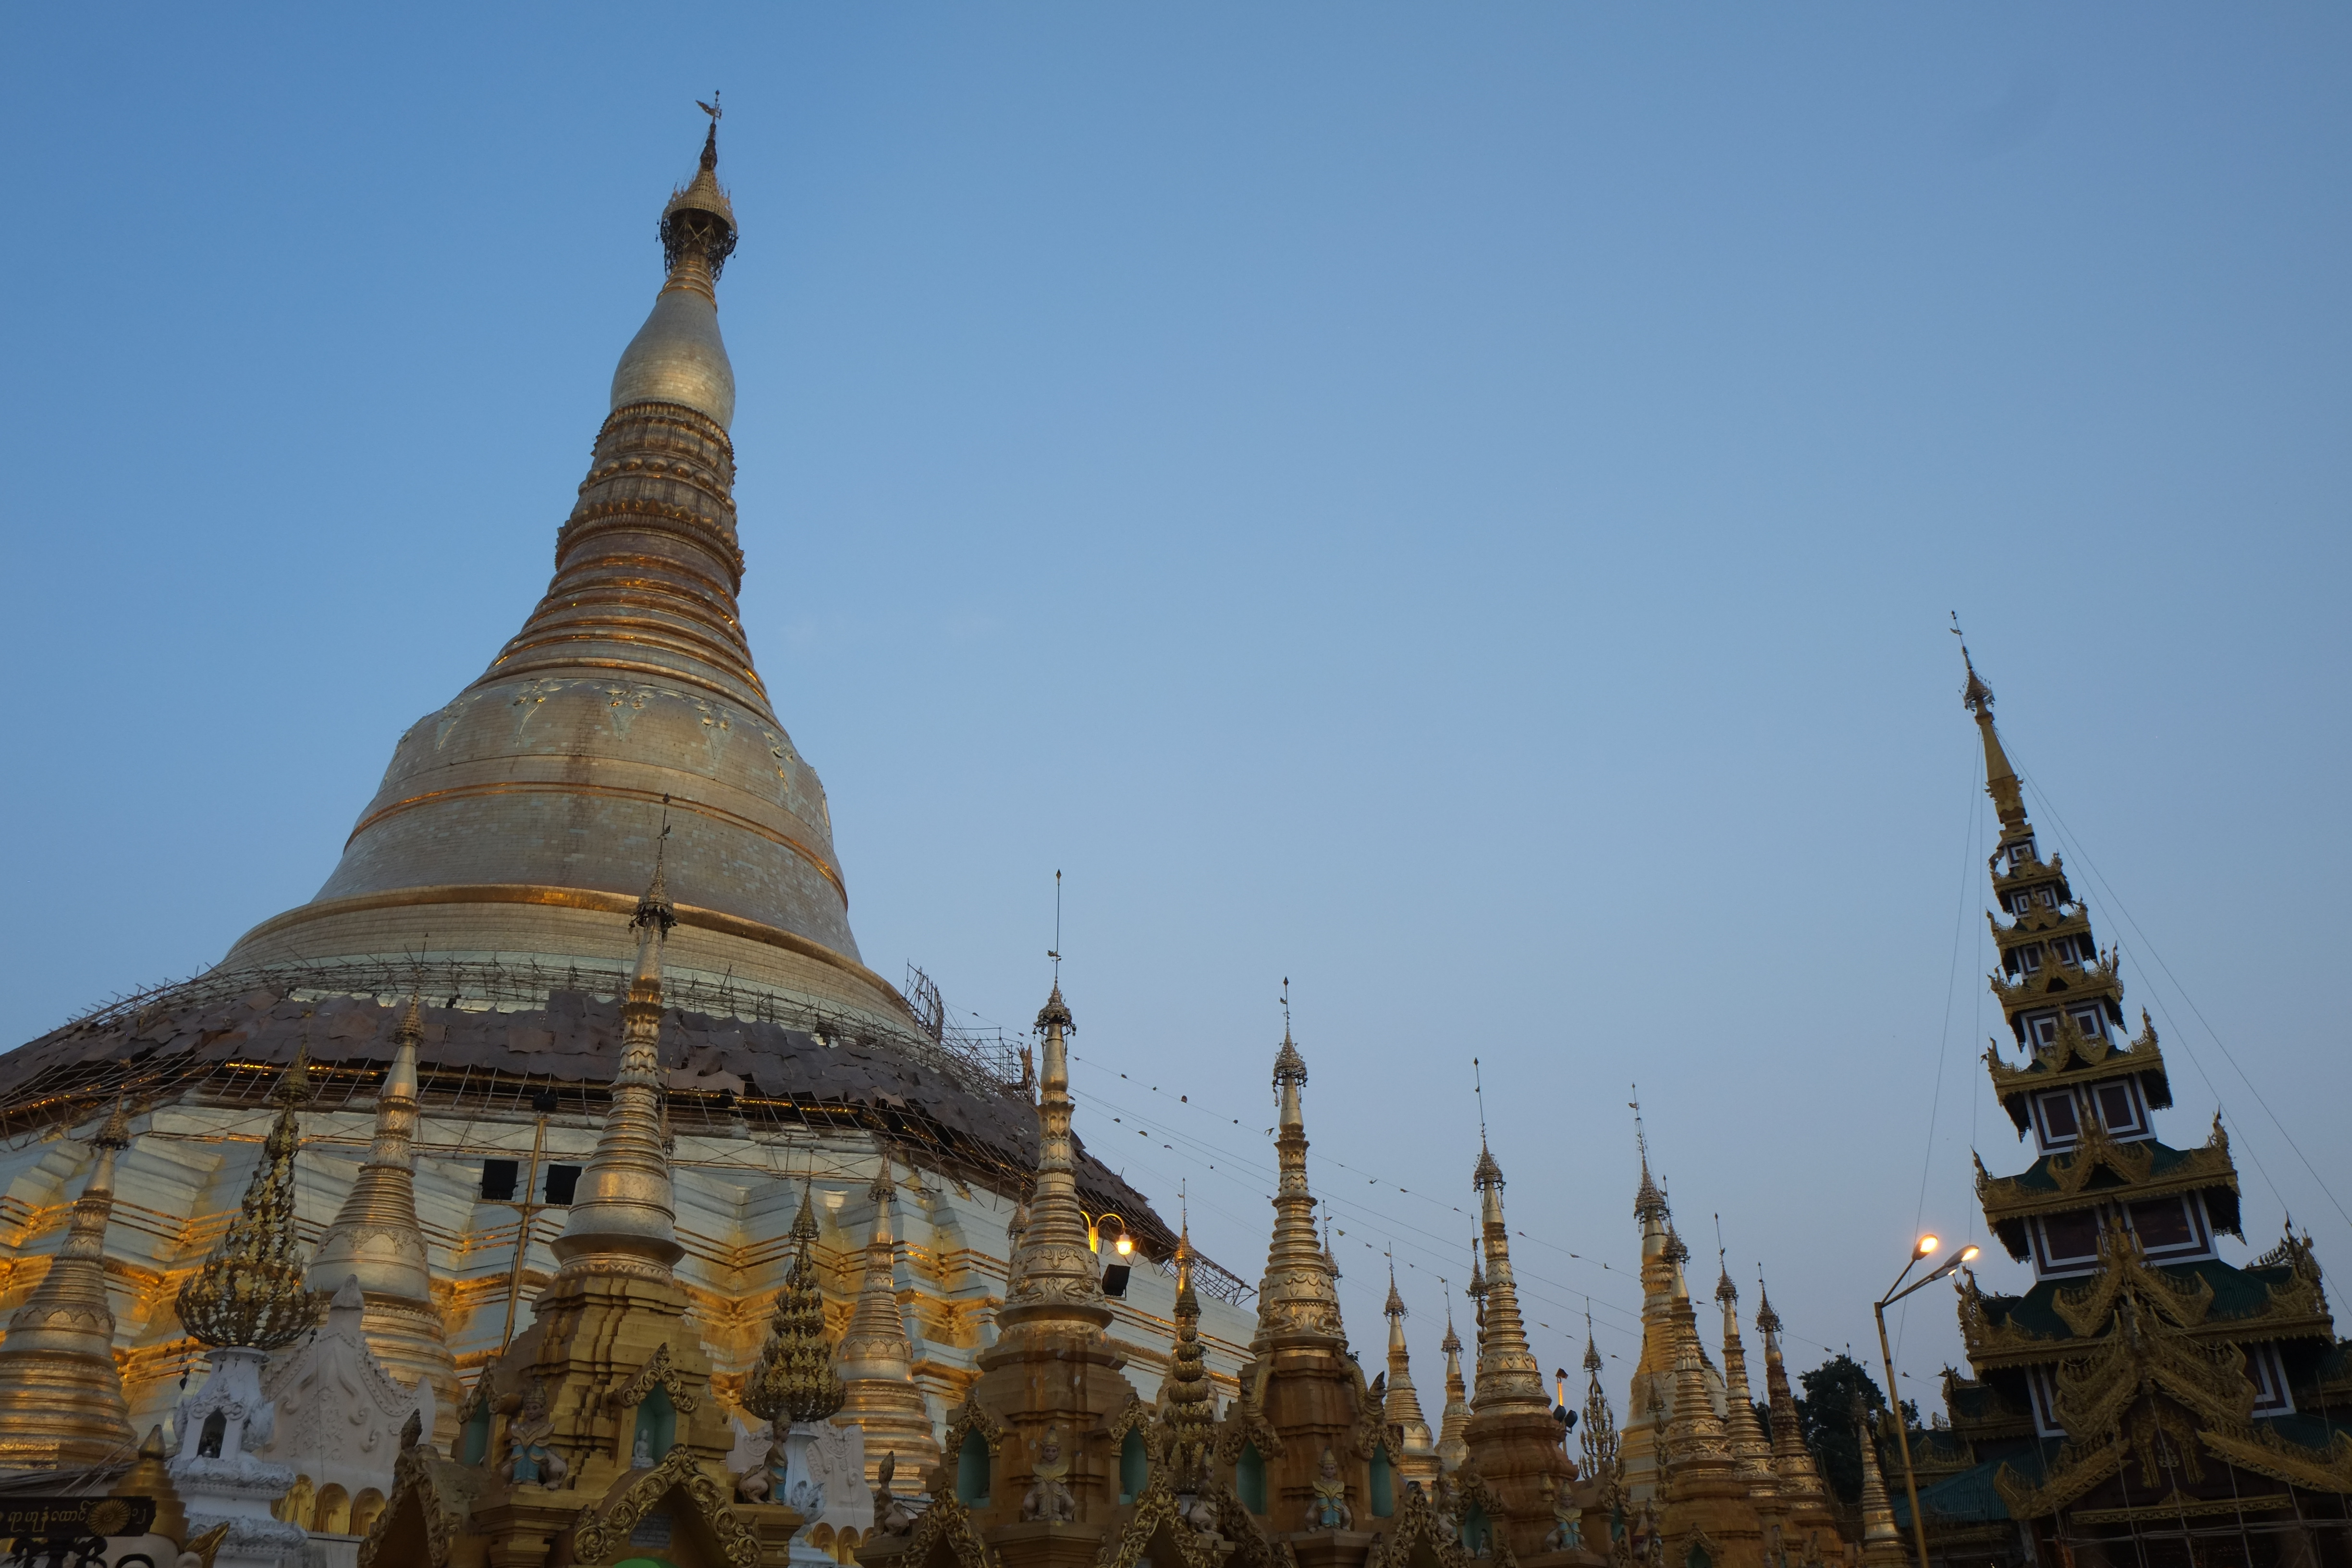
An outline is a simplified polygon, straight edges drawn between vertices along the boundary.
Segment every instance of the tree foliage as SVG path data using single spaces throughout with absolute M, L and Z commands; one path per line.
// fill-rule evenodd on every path
M 1839 1353 L 1798 1379 L 1802 1391 L 1795 1399 L 1801 1436 L 1828 1486 L 1839 1499 L 1850 1505 L 1859 1503 L 1863 1476 L 1861 1451 L 1853 1411 L 1858 1399 L 1874 1423 L 1887 1407 L 1885 1394 L 1866 1370 L 1849 1356 Z M 1916 1430 L 1920 1426 L 1916 1405 L 1906 1400 L 1901 1410 L 1906 1426 Z

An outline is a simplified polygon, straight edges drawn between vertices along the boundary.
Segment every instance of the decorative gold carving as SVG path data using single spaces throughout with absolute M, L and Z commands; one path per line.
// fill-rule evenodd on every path
M 1489 1533 L 1489 1553 L 1482 1560 L 1495 1568 L 1517 1568 L 1517 1561 L 1507 1538 L 1507 1523 L 1510 1516 L 1508 1507 L 1483 1477 L 1467 1467 L 1452 1476 L 1456 1496 L 1456 1521 L 1465 1520 L 1473 1505 L 1484 1511 Z M 1714 1560 L 1722 1561 L 1718 1552 Z
M 2126 1523 L 2147 1521 L 2159 1524 L 2166 1521 L 2285 1510 L 2293 1506 L 2292 1495 L 2282 1493 L 2214 1500 L 2189 1499 L 2177 1490 L 2158 1503 L 2100 1510 L 2075 1510 L 2069 1514 L 2070 1522 L 2079 1525 Z
M 2111 1220 L 2105 1227 L 2099 1246 L 2100 1271 L 2084 1285 L 2058 1289 L 2052 1299 L 2053 1309 L 2077 1336 L 2090 1337 L 2113 1315 L 2119 1295 L 2130 1290 L 2174 1322 L 2188 1328 L 2202 1324 L 2212 1308 L 2215 1293 L 2210 1281 L 2196 1272 L 2177 1273 L 2149 1266 L 2137 1236 Z
M 178 1316 L 194 1338 L 207 1345 L 269 1350 L 290 1344 L 317 1323 L 320 1301 L 306 1289 L 306 1262 L 296 1229 L 294 1161 L 299 1137 L 295 1110 L 310 1098 L 307 1056 L 299 1049 L 270 1094 L 279 1108 L 239 1211 L 205 1261 L 177 1293 Z
M 966 1433 L 978 1433 L 992 1458 L 1000 1454 L 1007 1429 L 979 1403 L 974 1395 L 968 1394 L 964 1404 L 948 1418 L 945 1430 L 945 1443 L 942 1452 L 946 1462 L 952 1463 L 954 1456 L 960 1452 Z
M 936 1546 L 946 1545 L 959 1568 L 996 1568 L 995 1563 L 969 1510 L 950 1489 L 936 1496 L 917 1522 L 898 1560 L 918 1568 L 929 1563 Z
M 2085 1448 L 2071 1440 L 2063 1445 L 2042 1486 L 2036 1488 L 2026 1481 L 2005 1461 L 1995 1473 L 1994 1484 L 2012 1519 L 2024 1520 L 2042 1517 L 2066 1506 L 2121 1468 L 2131 1451 L 2127 1439 L 2118 1434 L 2104 1444 Z
M 823 1300 L 812 1254 L 817 1229 L 808 1190 L 804 1187 L 802 1204 L 790 1233 L 795 1245 L 794 1258 L 758 1361 L 745 1379 L 742 1402 L 748 1411 L 781 1429 L 789 1423 L 824 1420 L 840 1409 L 847 1394 L 834 1364 L 832 1343 L 824 1331 Z
M 1404 1568 L 1414 1560 L 1416 1549 L 1426 1550 L 1442 1568 L 1469 1568 L 1473 1560 L 1460 1541 L 1458 1531 L 1441 1520 L 1431 1497 L 1417 1484 L 1408 1484 L 1384 1534 L 1369 1553 L 1363 1568 Z
M 423 1524 L 429 1555 L 429 1568 L 448 1568 L 451 1532 L 457 1522 L 445 1510 L 436 1481 L 435 1468 L 440 1458 L 431 1447 L 422 1445 L 403 1450 L 395 1459 L 393 1491 L 358 1549 L 357 1568 L 373 1568 L 390 1530 L 406 1509 L 414 1509 Z M 406 1563 L 396 1568 L 413 1568 Z
M 2243 1433 L 2201 1431 L 2198 1436 L 2209 1452 L 2235 1466 L 2308 1490 L 2352 1493 L 2352 1438 L 2340 1432 L 2332 1433 L 2326 1449 L 2315 1449 L 2284 1440 L 2269 1424 L 2258 1423 Z
M 625 1408 L 641 1403 L 657 1384 L 667 1392 L 675 1409 L 681 1415 L 691 1415 L 698 1407 L 698 1394 L 692 1383 L 673 1365 L 668 1342 L 661 1343 L 635 1375 L 605 1395 L 605 1404 L 612 1408 Z
M 749 1524 L 733 1512 L 723 1488 L 701 1466 L 691 1449 L 680 1445 L 632 1483 L 601 1513 L 593 1505 L 582 1509 L 573 1530 L 573 1558 L 583 1564 L 598 1564 L 625 1544 L 633 1529 L 663 1498 L 676 1489 L 690 1500 L 718 1541 L 723 1559 L 733 1568 L 757 1568 L 761 1555 L 760 1542 Z

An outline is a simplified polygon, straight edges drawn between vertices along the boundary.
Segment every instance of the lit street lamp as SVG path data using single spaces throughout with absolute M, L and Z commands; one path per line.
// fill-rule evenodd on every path
M 1979 1248 L 1972 1244 L 1906 1288 L 1904 1282 L 1916 1264 L 1937 1251 L 1942 1243 L 1937 1236 L 1929 1234 L 1920 1237 L 1906 1265 L 1889 1289 L 1874 1306 L 1887 1384 L 1887 1395 L 1895 1415 L 1903 1460 L 1906 1489 L 1921 1568 L 1928 1568 L 1928 1555 L 1911 1452 L 1885 1321 L 1886 1307 L 1949 1275 L 1979 1256 Z

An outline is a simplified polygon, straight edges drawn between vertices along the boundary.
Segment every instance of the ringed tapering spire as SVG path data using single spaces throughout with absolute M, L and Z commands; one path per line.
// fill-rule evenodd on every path
M 1309 1337 L 1345 1342 L 1330 1258 L 1317 1236 L 1314 1198 L 1308 1181 L 1302 1095 L 1308 1070 L 1286 1019 L 1285 1033 L 1275 1060 L 1272 1082 L 1278 1102 L 1276 1147 L 1280 1178 L 1273 1204 L 1276 1216 L 1260 1294 L 1258 1321 L 1252 1349 L 1262 1350 L 1276 1338 Z
M 1035 1024 L 1044 1036 L 1038 1107 L 1039 1152 L 1026 1223 L 1009 1265 L 1005 1303 L 997 1320 L 1008 1335 L 1073 1329 L 1097 1331 L 1112 1319 L 1087 1239 L 1088 1228 L 1076 1184 L 1066 1036 L 1075 1032 L 1074 1021 L 1056 982 Z
M 1460 1468 L 1468 1456 L 1465 1435 L 1470 1415 L 1466 1385 L 1461 1362 L 1462 1343 L 1452 1320 L 1449 1300 L 1446 1331 L 1439 1348 L 1445 1358 L 1444 1394 L 1436 1452 L 1443 1468 L 1448 1472 Z
M 1439 1468 L 1434 1437 L 1419 1401 L 1411 1369 L 1403 1323 L 1408 1312 L 1398 1288 L 1391 1259 L 1389 1289 L 1383 1311 L 1388 1320 L 1387 1392 L 1383 1408 L 1384 1420 L 1402 1432 L 1402 1451 L 1397 1458 L 1398 1468 L 1408 1480 L 1419 1480 L 1425 1486 L 1433 1482 Z
M 858 960 L 824 788 L 779 721 L 753 661 L 738 604 L 745 568 L 734 496 L 733 378 L 719 328 L 714 287 L 738 236 L 709 136 L 693 178 L 668 198 L 658 225 L 666 277 L 648 317 L 617 362 L 607 416 L 570 516 L 556 534 L 554 570 L 544 596 L 481 676 L 441 710 L 410 726 L 319 895 L 246 933 L 226 966 L 382 964 L 386 954 L 522 957 L 556 969 L 626 963 L 611 921 L 641 886 L 647 805 L 667 799 L 677 824 L 669 868 L 682 925 L 672 966 L 867 1020 L 885 1037 L 915 1026 L 902 998 Z
M 314 1290 L 329 1294 L 355 1278 L 364 1297 L 362 1331 L 370 1347 L 394 1376 L 411 1384 L 421 1379 L 431 1385 L 436 1419 L 451 1436 L 461 1392 L 439 1309 L 432 1296 L 427 1249 L 415 1199 L 414 1142 L 418 1118 L 418 1050 L 423 1033 L 420 998 L 412 994 L 396 1031 L 393 1061 L 378 1093 L 373 1140 L 352 1187 L 316 1249 L 309 1276 Z
M 1176 1254 L 1177 1285 L 1174 1310 L 1176 1329 L 1169 1366 L 1160 1394 L 1163 1415 L 1169 1428 L 1173 1472 L 1181 1488 L 1198 1485 L 1203 1478 L 1214 1438 L 1214 1401 L 1199 1331 L 1202 1310 L 1192 1280 L 1192 1257 L 1187 1222 L 1181 1232 Z
M 1503 1412 L 1549 1414 L 1538 1362 L 1528 1346 L 1516 1293 L 1503 1202 L 1504 1176 L 1497 1163 L 1482 1140 L 1481 1154 L 1474 1173 L 1474 1186 L 1480 1195 L 1485 1268 L 1480 1341 L 1474 1413 Z
M 611 1099 L 595 1150 L 582 1171 L 563 1231 L 551 1245 L 562 1264 L 551 1292 L 566 1281 L 590 1273 L 624 1274 L 670 1281 L 672 1266 L 685 1252 L 676 1235 L 672 1177 L 662 1117 L 658 1035 L 664 1005 L 662 991 L 663 943 L 677 920 L 666 889 L 660 838 L 651 881 L 632 919 L 638 953 L 623 1007 L 624 1038 Z
M 868 1194 L 874 1208 L 860 1290 L 840 1345 L 840 1373 L 846 1394 L 839 1423 L 855 1424 L 864 1430 L 869 1480 L 877 1474 L 886 1456 L 894 1454 L 917 1476 L 924 1475 L 940 1455 L 923 1391 L 913 1377 L 913 1349 L 898 1306 L 897 1275 L 897 1246 L 892 1213 L 895 1190 L 894 1162 L 887 1147 Z
M 1972 660 L 1963 641 L 1962 651 L 1968 679 L 1961 694 L 1964 706 L 1976 717 L 1985 754 L 1987 791 L 1995 802 L 1998 816 L 2005 834 L 2022 828 L 2027 820 L 2020 780 L 2005 753 L 1993 718 L 1994 693 L 1974 669 Z
M 94 1156 L 90 1173 L 72 1208 L 65 1239 L 28 1298 L 10 1317 L 5 1340 L 0 1342 L 0 1466 L 37 1467 L 96 1463 L 113 1456 L 135 1438 L 114 1352 L 115 1322 L 105 1285 L 105 1236 L 113 1205 L 116 1157 L 130 1142 L 128 1107 L 119 1101 L 88 1142 Z

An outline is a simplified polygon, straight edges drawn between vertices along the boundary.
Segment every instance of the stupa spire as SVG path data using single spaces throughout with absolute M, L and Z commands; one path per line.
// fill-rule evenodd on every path
M 1279 1167 L 1278 1189 L 1273 1199 L 1275 1220 L 1260 1294 L 1258 1317 L 1253 1349 L 1262 1350 L 1276 1338 L 1307 1336 L 1345 1343 L 1331 1261 L 1317 1235 L 1314 1199 L 1306 1165 L 1308 1142 L 1304 1131 L 1302 1091 L 1307 1078 L 1307 1065 L 1292 1037 L 1288 1021 L 1286 982 L 1286 1031 L 1275 1059 L 1272 1082 L 1278 1102 L 1276 1149 Z
M 1485 1289 L 1474 1413 L 1484 1416 L 1491 1412 L 1539 1413 L 1549 1417 L 1549 1405 L 1545 1395 L 1539 1364 L 1529 1347 L 1517 1298 L 1503 1200 L 1504 1174 L 1482 1140 L 1481 1154 L 1474 1173 L 1474 1185 L 1480 1196 L 1485 1266 Z
M 1863 1472 L 1860 1509 L 1864 1533 L 1862 1562 L 1869 1568 L 1899 1568 L 1909 1557 L 1895 1523 L 1879 1461 L 1874 1424 L 1860 1400 L 1856 1400 L 1853 1413 Z
M 1614 1483 L 1619 1447 L 1619 1437 L 1611 1406 L 1601 1379 L 1603 1361 L 1588 1325 L 1588 1342 L 1582 1365 L 1588 1375 L 1588 1390 L 1584 1403 L 1580 1441 L 1586 1476 L 1606 1485 Z
M 637 944 L 636 960 L 623 1005 L 623 1042 L 609 1105 L 594 1152 L 582 1170 L 564 1229 L 551 1246 L 562 1264 L 542 1304 L 567 1282 L 591 1274 L 630 1275 L 668 1282 L 684 1248 L 676 1237 L 673 1184 L 662 1116 L 658 1034 L 663 1009 L 663 943 L 677 920 L 665 884 L 659 847 L 651 881 L 631 921 Z
M 838 1423 L 857 1425 L 864 1432 L 869 1478 L 877 1474 L 886 1457 L 894 1453 L 918 1476 L 926 1474 L 940 1454 L 922 1388 L 914 1381 L 912 1347 L 899 1310 L 897 1281 L 897 1247 L 892 1215 L 895 1184 L 892 1157 L 887 1149 L 868 1194 L 874 1211 L 859 1293 L 840 1346 L 840 1371 L 845 1396 Z
M 1719 1255 L 1719 1278 L 1716 1294 L 1723 1314 L 1723 1346 L 1726 1402 L 1726 1433 L 1735 1468 L 1749 1485 L 1751 1492 L 1772 1490 L 1771 1448 L 1754 1411 L 1738 1312 L 1738 1291 Z
M 1181 1232 L 1176 1254 L 1177 1285 L 1174 1312 L 1176 1331 L 1168 1370 L 1160 1392 L 1160 1401 L 1171 1440 L 1171 1459 L 1180 1489 L 1200 1483 L 1213 1442 L 1214 1416 L 1213 1393 L 1208 1378 L 1199 1331 L 1202 1310 L 1192 1279 L 1192 1256 L 1187 1222 Z
M 669 866 L 695 969 L 730 973 L 733 984 L 843 1005 L 890 1035 L 913 1023 L 902 997 L 859 962 L 823 784 L 781 725 L 755 668 L 740 612 L 743 572 L 730 435 L 736 390 L 715 307 L 715 284 L 736 244 L 736 220 L 717 176 L 718 144 L 707 135 L 699 166 L 661 209 L 662 288 L 612 375 L 611 404 L 569 519 L 558 531 L 548 591 L 481 676 L 441 710 L 409 726 L 333 873 L 310 902 L 255 927 L 224 961 L 227 966 L 362 963 L 463 928 L 469 947 L 602 966 L 620 957 L 610 920 L 644 884 L 643 801 L 669 797 L 678 826 Z
M 2028 828 L 2027 814 L 2022 800 L 2021 782 L 2005 753 L 1993 717 L 1994 693 L 1975 670 L 1964 640 L 1961 647 L 1967 677 L 1962 694 L 1963 705 L 1973 714 L 1979 727 L 1985 755 L 1987 793 L 1993 798 L 2004 836 Z
M 1387 1392 L 1383 1408 L 1384 1420 L 1402 1432 L 1402 1451 L 1398 1457 L 1398 1468 L 1408 1480 L 1420 1480 L 1426 1486 L 1433 1482 L 1439 1468 L 1433 1436 L 1419 1402 L 1411 1370 L 1403 1321 L 1409 1313 L 1398 1289 L 1392 1259 L 1390 1265 L 1390 1284 L 1383 1312 L 1388 1320 Z
M 1005 1303 L 997 1319 L 1010 1338 L 1025 1332 L 1076 1329 L 1098 1332 L 1113 1316 L 1102 1293 L 1095 1258 L 1087 1244 L 1088 1226 L 1076 1192 L 1066 1036 L 1075 1032 L 1074 1021 L 1055 982 L 1035 1024 L 1044 1036 L 1038 1103 L 1039 1152 L 1028 1209 L 1029 1216 L 1009 1265 Z
M 93 1158 L 90 1173 L 70 1211 L 65 1239 L 28 1298 L 12 1315 L 0 1349 L 0 1464 L 68 1467 L 107 1460 L 135 1438 L 114 1352 L 115 1322 L 105 1285 L 105 1235 L 113 1206 L 116 1157 L 130 1142 L 128 1107 L 119 1101 L 88 1141 Z
M 432 1387 L 437 1421 L 453 1423 L 461 1394 L 440 1312 L 433 1302 L 426 1246 L 415 1205 L 413 1143 L 418 1119 L 418 1051 L 423 1031 L 420 997 L 412 994 L 395 1032 L 394 1058 L 378 1093 L 373 1139 L 356 1178 L 315 1251 L 309 1279 L 315 1291 L 332 1292 L 355 1277 L 366 1300 L 362 1325 L 370 1347 L 394 1375 L 410 1384 L 424 1378 Z
M 1759 1305 L 1755 1322 L 1764 1344 L 1773 1464 L 1783 1491 L 1801 1508 L 1822 1509 L 1826 1500 L 1821 1478 L 1801 1435 L 1801 1423 L 1786 1370 L 1780 1338 L 1782 1323 L 1770 1303 L 1759 1272 Z
M 1461 1362 L 1463 1344 L 1454 1325 L 1449 1301 L 1446 1331 L 1439 1348 L 1445 1358 L 1444 1399 L 1436 1451 L 1441 1466 L 1449 1472 L 1459 1468 L 1466 1460 L 1468 1453 L 1465 1437 L 1470 1414 L 1467 1391 Z

